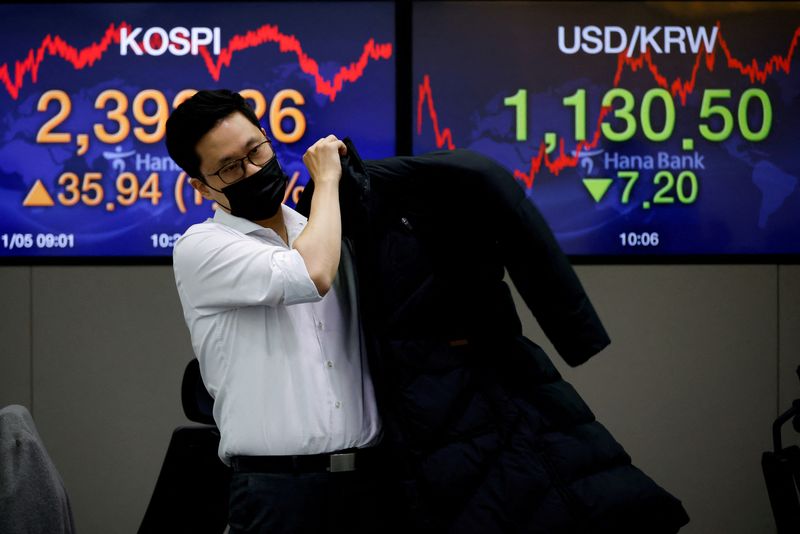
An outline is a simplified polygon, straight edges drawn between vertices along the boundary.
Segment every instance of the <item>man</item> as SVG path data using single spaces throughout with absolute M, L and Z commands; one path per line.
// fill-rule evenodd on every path
M 374 503 L 364 502 L 376 494 L 369 481 L 370 447 L 378 441 L 381 428 L 363 348 L 349 251 L 342 249 L 339 200 L 340 156 L 347 152 L 343 143 L 331 135 L 314 143 L 302 158 L 317 187 L 307 219 L 282 204 L 288 180 L 257 117 L 241 96 L 226 90 L 198 92 L 174 110 L 167 123 L 166 142 L 170 156 L 190 177 L 190 185 L 218 206 L 214 218 L 190 227 L 174 246 L 174 265 L 177 287 L 206 388 L 215 400 L 213 414 L 221 433 L 219 456 L 233 468 L 230 503 L 230 532 L 265 532 L 368 531 L 373 525 Z

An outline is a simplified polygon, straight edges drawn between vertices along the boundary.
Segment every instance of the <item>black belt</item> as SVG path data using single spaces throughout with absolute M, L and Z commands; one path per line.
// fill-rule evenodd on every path
M 377 453 L 373 447 L 361 449 L 350 449 L 328 453 L 309 455 L 266 456 L 236 456 L 231 458 L 231 465 L 234 472 L 290 473 L 333 472 L 348 472 L 368 468 L 376 462 Z

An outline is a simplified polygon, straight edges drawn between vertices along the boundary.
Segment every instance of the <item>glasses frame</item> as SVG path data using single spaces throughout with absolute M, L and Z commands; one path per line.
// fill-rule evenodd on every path
M 217 176 L 221 182 L 227 185 L 231 185 L 243 179 L 245 175 L 244 161 L 246 160 L 258 167 L 262 168 L 268 164 L 276 155 L 269 138 L 265 136 L 265 140 L 252 147 L 244 157 L 232 160 L 220 167 L 216 172 L 204 175 L 205 179 L 211 176 Z M 251 159 L 250 154 L 265 144 L 269 144 L 272 151 L 272 156 L 263 164 L 257 164 Z M 224 169 L 234 164 L 238 164 L 241 171 L 241 176 L 235 180 L 230 182 L 223 179 L 220 173 Z

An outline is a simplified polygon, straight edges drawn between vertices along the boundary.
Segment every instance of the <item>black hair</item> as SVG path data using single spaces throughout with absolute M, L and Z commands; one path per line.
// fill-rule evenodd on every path
M 242 96 L 229 90 L 201 90 L 178 106 L 171 114 L 166 123 L 166 146 L 170 157 L 190 176 L 206 182 L 200 171 L 200 158 L 196 151 L 196 147 L 201 138 L 221 120 L 236 112 L 240 112 L 254 125 L 261 129 L 259 121 L 254 111 Z

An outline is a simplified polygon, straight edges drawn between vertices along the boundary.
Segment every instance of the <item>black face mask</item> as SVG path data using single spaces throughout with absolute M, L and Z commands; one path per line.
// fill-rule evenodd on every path
M 234 215 L 253 221 L 268 219 L 277 213 L 284 198 L 288 177 L 281 168 L 275 156 L 266 165 L 254 174 L 220 190 L 213 189 L 224 194 L 229 202 L 228 210 Z

